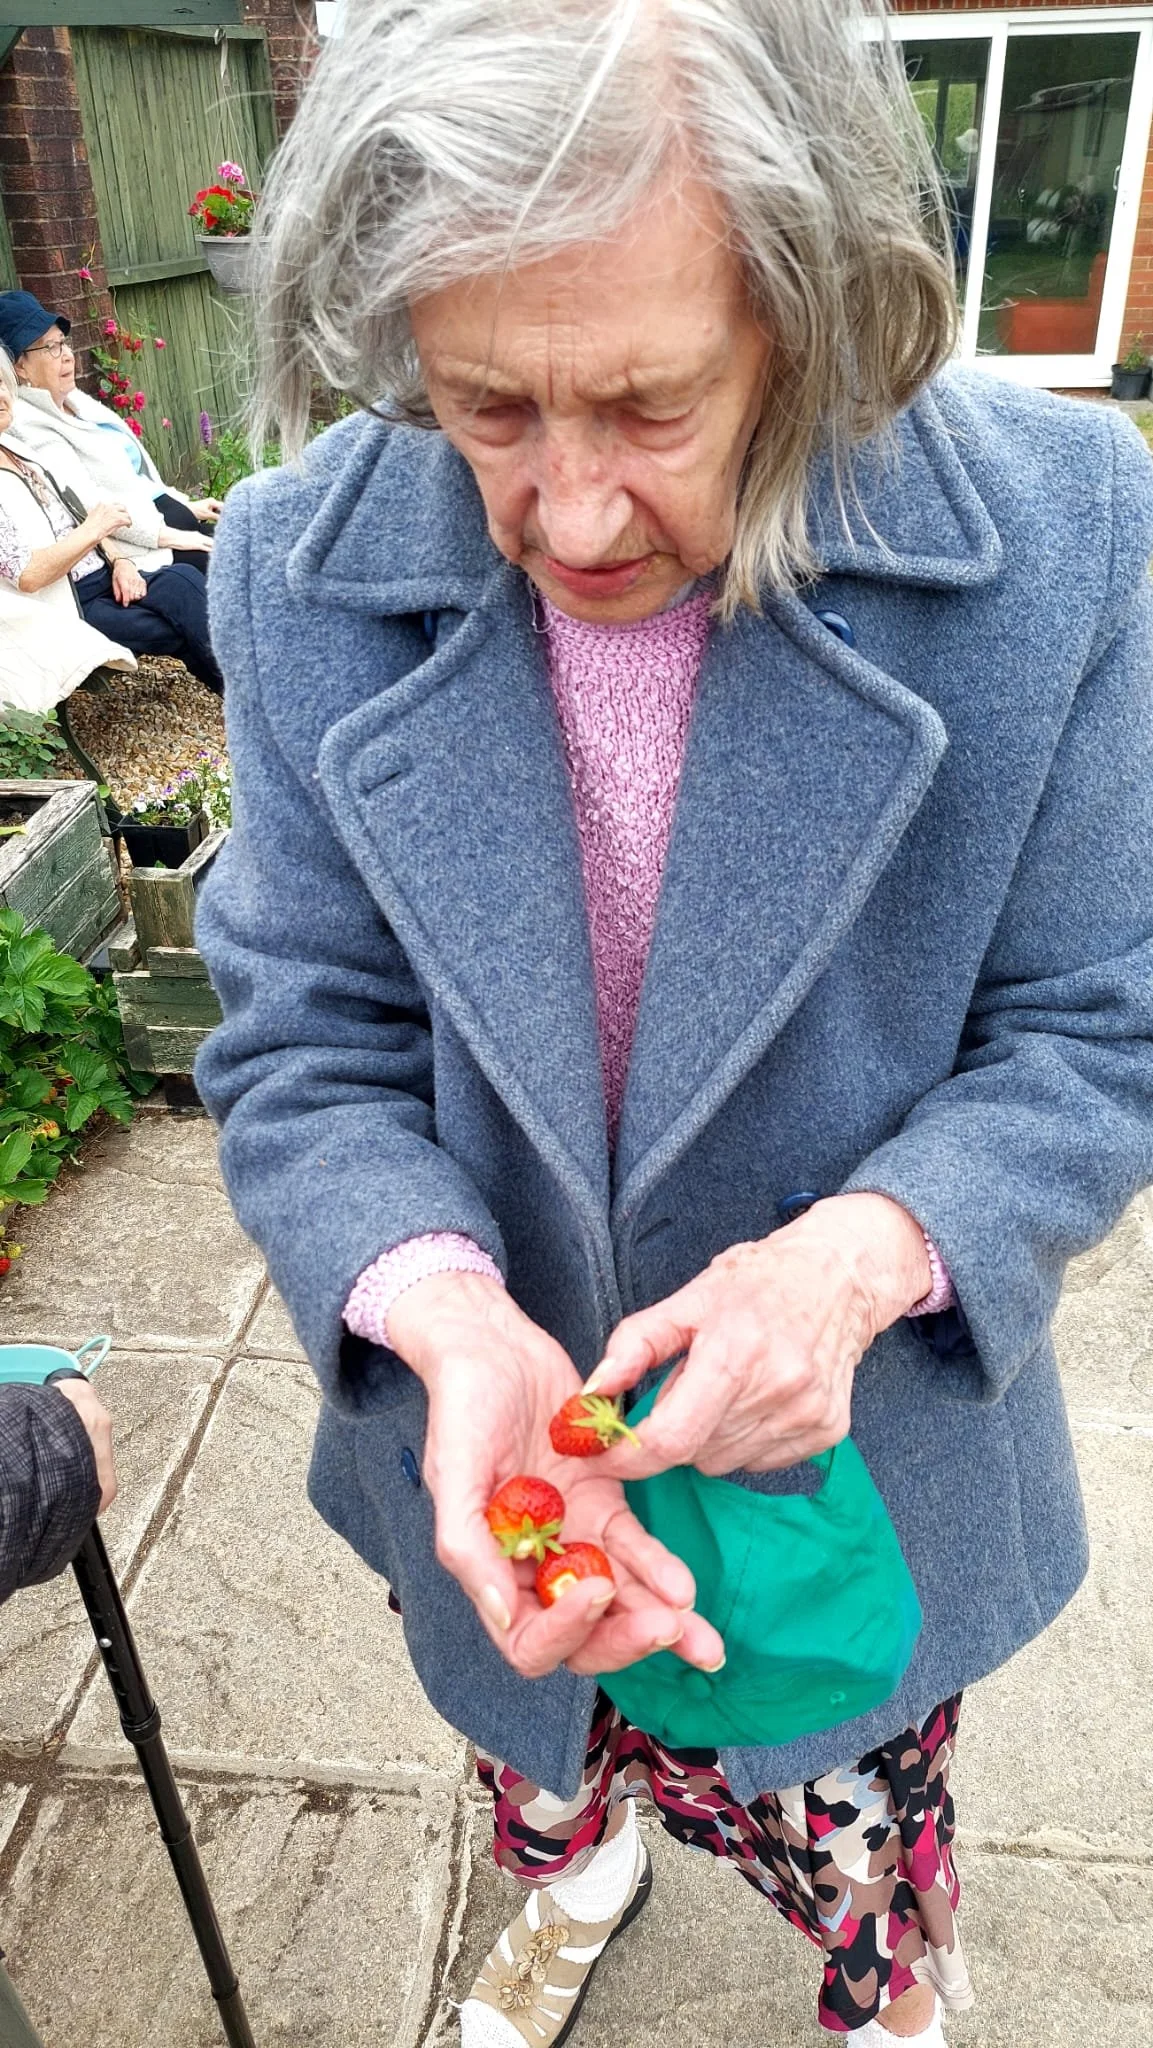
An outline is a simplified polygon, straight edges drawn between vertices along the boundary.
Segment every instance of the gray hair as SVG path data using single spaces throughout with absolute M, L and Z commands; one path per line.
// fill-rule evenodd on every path
M 7 392 L 14 406 L 20 398 L 20 389 L 12 359 L 4 348 L 0 346 L 0 382 Z
M 885 0 L 355 0 L 343 35 L 325 48 L 272 170 L 258 217 L 259 362 L 253 446 L 276 425 L 289 459 L 303 446 L 315 377 L 354 399 L 416 424 L 434 426 L 407 315 L 411 301 L 459 280 L 615 234 L 677 151 L 686 152 L 721 198 L 756 313 L 773 343 L 765 403 L 742 476 L 736 535 L 720 596 L 723 615 L 816 573 L 809 525 L 812 472 L 819 454 L 830 456 L 843 503 L 855 443 L 885 430 L 951 353 L 957 331 L 950 234 L 932 154 L 888 29 Z

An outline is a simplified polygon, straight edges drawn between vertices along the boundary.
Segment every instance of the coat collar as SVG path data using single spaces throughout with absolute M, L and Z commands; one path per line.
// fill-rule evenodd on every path
M 483 603 L 501 562 L 487 532 L 483 508 L 466 464 L 440 434 L 385 426 L 362 417 L 323 436 L 316 461 L 320 482 L 333 473 L 318 509 L 288 556 L 288 585 L 300 599 L 382 615 L 449 609 L 466 612 Z M 820 466 L 814 481 L 812 531 L 824 572 L 945 589 L 977 587 L 997 575 L 1003 550 L 992 517 L 961 459 L 949 421 L 948 385 L 925 393 L 901 415 L 887 440 L 866 444 L 854 460 L 846 503 L 840 506 L 828 464 Z

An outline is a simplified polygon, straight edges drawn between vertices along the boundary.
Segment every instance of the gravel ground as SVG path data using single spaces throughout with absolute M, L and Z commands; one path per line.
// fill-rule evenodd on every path
M 185 768 L 193 765 L 202 749 L 216 755 L 226 752 L 222 701 L 186 670 L 179 660 L 161 657 L 141 657 L 137 673 L 114 676 L 106 693 L 78 689 L 69 700 L 70 717 L 78 739 L 99 766 L 119 807 L 126 809 L 143 796 L 156 793 Z M 80 779 L 81 769 L 66 755 L 56 771 L 60 777 Z

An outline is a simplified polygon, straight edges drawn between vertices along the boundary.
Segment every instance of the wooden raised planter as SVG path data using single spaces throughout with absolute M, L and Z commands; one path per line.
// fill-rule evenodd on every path
M 179 1075 L 191 1074 L 196 1051 L 223 1014 L 206 968 L 194 944 L 195 891 L 228 835 L 220 830 L 202 842 L 178 869 L 139 868 L 129 878 L 134 921 L 109 947 L 127 1057 L 142 1072 Z
M 23 834 L 0 838 L 0 904 L 21 912 L 29 924 L 47 930 L 59 950 L 85 962 L 122 916 L 119 888 L 93 782 L 0 780 L 0 822 L 23 824 Z

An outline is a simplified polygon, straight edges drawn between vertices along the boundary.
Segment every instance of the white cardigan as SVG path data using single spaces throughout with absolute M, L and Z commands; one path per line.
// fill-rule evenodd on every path
M 86 623 L 81 616 L 69 577 L 65 575 L 35 593 L 22 591 L 6 577 L 0 577 L 0 705 L 40 714 L 62 701 L 101 665 L 134 671 L 136 656 Z M 54 545 L 56 538 L 49 519 L 27 483 L 12 471 L 0 465 L 0 505 L 30 549 Z
M 141 443 L 143 474 L 134 469 L 125 429 L 115 413 L 79 389 L 69 394 L 68 409 L 59 408 L 47 392 L 22 385 L 14 411 L 13 432 L 21 447 L 31 452 L 59 483 L 72 489 L 87 507 L 102 500 L 123 502 L 131 514 L 131 525 L 111 537 L 116 549 L 125 553 L 142 572 L 171 564 L 172 552 L 157 545 L 164 518 L 155 501 L 156 490 L 170 491 Z M 171 495 L 184 499 L 184 493 L 171 489 Z

